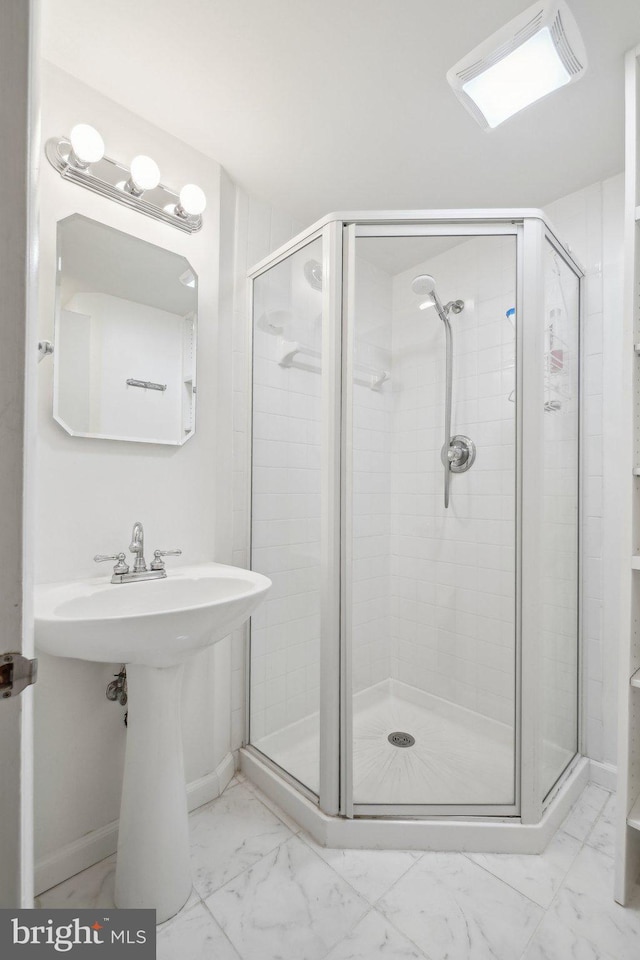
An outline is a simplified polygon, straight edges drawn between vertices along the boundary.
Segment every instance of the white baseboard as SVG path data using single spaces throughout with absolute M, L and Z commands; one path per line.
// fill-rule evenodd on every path
M 601 762 L 590 759 L 590 781 L 610 791 L 615 793 L 617 789 L 617 767 L 611 764 Z
M 38 895 L 100 861 L 114 854 L 117 848 L 118 824 L 116 820 L 97 829 L 51 853 L 35 864 L 35 894 Z M 235 769 L 234 756 L 229 752 L 214 771 L 192 782 L 187 785 L 187 799 L 189 812 L 218 797 L 225 789 L 234 775 Z

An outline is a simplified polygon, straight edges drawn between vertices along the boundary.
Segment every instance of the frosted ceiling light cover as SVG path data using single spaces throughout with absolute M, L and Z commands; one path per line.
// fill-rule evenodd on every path
M 73 127 L 70 134 L 70 140 L 74 155 L 80 162 L 85 164 L 96 163 L 101 160 L 104 155 L 105 149 L 104 141 L 100 134 L 95 128 L 88 124 L 80 123 Z
M 493 128 L 520 110 L 569 82 L 570 76 L 557 55 L 548 29 L 544 28 L 502 60 L 463 86 L 464 91 L 474 100 L 486 118 L 488 125 Z
M 532 6 L 476 48 L 447 73 L 447 79 L 462 102 L 483 127 L 492 129 L 527 106 L 581 77 L 586 68 L 586 52 L 576 23 L 564 0 L 549 0 Z

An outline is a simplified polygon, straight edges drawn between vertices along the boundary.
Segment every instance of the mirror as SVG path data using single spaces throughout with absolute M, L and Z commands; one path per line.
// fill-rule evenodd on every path
M 186 258 L 78 214 L 59 221 L 57 235 L 57 278 L 54 353 L 54 418 L 69 434 L 76 436 L 181 445 L 195 432 L 197 277 Z

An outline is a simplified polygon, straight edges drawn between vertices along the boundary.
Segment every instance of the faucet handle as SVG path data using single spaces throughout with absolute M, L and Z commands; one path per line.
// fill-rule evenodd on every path
M 154 558 L 150 565 L 150 569 L 156 571 L 161 571 L 165 569 L 165 564 L 162 558 L 166 556 L 174 556 L 182 554 L 182 550 L 177 548 L 163 551 L 158 549 L 154 550 Z
M 104 562 L 112 560 L 116 560 L 117 561 L 113 569 L 113 573 L 118 575 L 129 573 L 129 566 L 125 563 L 126 557 L 124 552 L 113 555 L 94 555 L 94 562 Z

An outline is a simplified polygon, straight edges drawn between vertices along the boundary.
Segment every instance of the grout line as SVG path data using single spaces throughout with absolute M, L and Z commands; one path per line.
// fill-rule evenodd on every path
M 347 935 L 353 931 L 367 916 L 374 912 L 392 927 L 403 938 L 412 944 L 418 951 L 423 960 L 431 960 L 430 956 L 423 951 L 408 934 L 400 929 L 382 910 L 378 910 L 377 905 L 383 897 L 387 895 L 406 874 L 421 860 L 422 856 L 412 863 L 377 900 L 372 903 L 345 877 L 312 848 L 308 842 L 306 834 L 302 833 L 297 836 L 313 854 L 343 882 L 347 884 L 360 899 L 367 904 L 368 909 L 354 924 L 345 936 L 326 953 L 322 956 L 325 957 L 341 943 L 345 940 Z M 403 851 L 407 852 L 421 852 L 419 851 Z
M 583 842 L 584 845 L 589 845 L 588 841 L 592 834 L 596 826 L 599 822 L 603 812 L 609 800 L 614 794 L 607 791 L 607 796 L 603 803 L 588 832 Z M 604 790 L 606 788 L 600 788 Z
M 229 937 L 226 932 L 217 920 L 209 908 L 205 900 L 201 900 L 200 902 L 211 919 L 230 945 L 232 949 L 239 959 L 239 960 L 243 960 L 242 956 Z
M 608 800 L 613 794 L 608 791 L 604 791 L 609 794 L 599 811 L 589 832 L 584 840 L 579 841 L 580 845 L 575 857 L 572 861 L 571 865 L 565 874 L 549 905 L 545 910 L 540 920 L 526 946 L 520 960 L 524 960 L 525 955 L 537 932 L 544 919 L 550 911 L 565 886 L 566 880 L 575 863 L 582 852 L 584 847 L 588 845 L 586 841 L 597 823 Z M 561 922 L 561 927 L 565 927 L 564 923 Z M 562 828 L 561 826 L 557 832 L 561 832 Z M 568 927 L 566 928 L 571 933 L 573 932 Z M 567 836 L 572 836 L 568 833 Z
M 462 852 L 462 855 L 466 857 L 472 864 L 485 872 L 493 878 L 506 886 L 524 898 L 544 913 L 546 912 L 546 908 L 539 903 L 510 882 L 494 873 L 487 867 L 473 860 L 471 853 Z M 487 854 L 491 856 L 498 856 L 507 857 L 516 856 L 520 857 L 531 856 L 540 856 L 543 854 L 514 854 Z
M 284 826 L 290 835 L 279 842 L 259 856 L 254 862 L 243 868 L 228 878 L 208 894 L 207 898 L 201 896 L 194 883 L 194 888 L 203 903 L 233 880 L 235 880 L 254 867 L 266 857 L 271 855 L 274 851 L 290 841 L 293 837 L 297 836 L 286 823 L 264 804 L 261 800 L 247 785 L 250 781 L 246 780 L 244 783 L 238 782 L 233 788 L 242 787 L 249 794 L 250 798 L 259 803 Z M 209 802 L 212 807 L 224 795 L 223 794 Z M 197 809 L 202 811 L 203 807 Z
M 156 937 L 157 937 L 166 930 L 171 928 L 181 919 L 197 907 L 204 904 L 194 885 L 192 888 L 192 894 L 195 892 L 198 898 L 196 902 L 191 903 L 187 909 L 187 904 L 184 905 L 177 914 L 170 918 L 166 921 L 156 926 Z M 190 901 L 192 895 L 190 895 L 189 899 Z
M 376 912 L 397 932 L 417 949 L 420 955 L 426 959 L 424 960 L 432 960 L 432 956 L 428 954 L 420 947 L 415 942 L 407 933 L 399 928 L 387 914 L 382 911 L 376 911 Z

